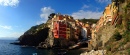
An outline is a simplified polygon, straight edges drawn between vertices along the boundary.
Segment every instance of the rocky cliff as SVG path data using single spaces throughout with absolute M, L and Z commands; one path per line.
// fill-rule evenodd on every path
M 49 29 L 46 24 L 42 23 L 44 24 L 37 25 L 32 27 L 28 30 L 22 35 L 20 36 L 18 40 L 19 40 L 21 45 L 27 45 L 32 46 L 36 46 L 41 42 L 42 42 L 46 39 L 48 35 L 48 31 Z
M 118 10 L 118 15 L 121 20 L 116 23 L 118 24 L 114 25 L 109 24 L 109 23 L 101 27 L 97 33 L 96 34 L 96 38 L 92 40 L 92 44 L 90 44 L 89 48 L 92 49 L 98 50 L 103 49 L 107 50 L 106 53 L 106 55 L 130 55 L 130 46 L 129 48 L 130 44 L 130 15 L 129 17 L 130 13 L 130 0 L 111 0 L 114 1 L 118 1 L 119 4 L 117 4 L 119 11 Z
M 92 47 L 91 48 L 95 49 L 99 49 L 105 46 L 105 45 L 114 34 L 112 33 L 114 33 L 116 28 L 115 27 L 110 25 L 111 24 L 107 24 L 107 25 L 102 26 L 96 34 L 95 38 L 96 37 L 97 38 L 92 39 Z
M 118 25 L 115 27 L 116 29 L 114 33 L 113 34 L 113 35 L 106 44 L 104 48 L 107 49 L 107 54 L 110 55 L 130 55 L 130 46 L 129 48 L 130 44 L 130 15 L 129 17 L 130 13 L 130 0 L 121 0 L 123 1 L 119 0 L 119 16 L 122 20 L 120 25 Z

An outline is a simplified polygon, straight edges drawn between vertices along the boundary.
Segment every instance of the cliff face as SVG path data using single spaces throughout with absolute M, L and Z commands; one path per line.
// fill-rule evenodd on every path
M 119 5 L 119 15 L 122 20 L 122 23 L 116 27 L 116 31 L 112 37 L 111 39 L 110 37 L 110 39 L 106 45 L 106 47 L 104 47 L 108 50 L 107 54 L 114 55 L 130 55 L 130 46 L 129 48 L 130 44 L 130 15 L 129 17 L 130 13 L 130 0 L 124 0 L 122 1 L 118 1 L 120 2 Z
M 48 29 L 46 26 L 46 24 L 42 23 L 44 24 L 37 25 L 32 27 L 21 36 L 19 38 L 20 44 L 23 45 L 36 46 L 41 42 L 42 42 L 47 38 L 48 34 L 49 27 Z
M 110 26 L 110 24 L 108 24 L 104 26 L 100 28 L 101 29 L 97 32 L 95 37 L 97 38 L 92 39 L 92 43 L 93 49 L 101 49 L 99 48 L 104 47 L 109 40 L 114 34 L 116 28 L 114 26 Z
M 119 6 L 118 9 L 119 7 L 118 16 L 120 17 L 117 17 L 121 19 L 119 23 L 119 20 L 116 25 L 110 25 L 109 23 L 101 27 L 97 33 L 96 34 L 96 38 L 92 40 L 92 46 L 90 46 L 90 48 L 97 49 L 105 49 L 107 50 L 106 55 L 130 55 L 130 46 L 129 48 L 130 44 L 130 15 L 129 17 L 130 13 L 130 0 L 119 0 L 118 3 L 119 3 L 118 6 Z

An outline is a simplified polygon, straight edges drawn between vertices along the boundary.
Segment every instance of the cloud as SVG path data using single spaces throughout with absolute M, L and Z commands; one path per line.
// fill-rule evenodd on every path
M 74 17 L 76 19 L 80 19 L 85 18 L 89 19 L 90 18 L 99 19 L 99 18 L 102 14 L 102 12 L 97 11 L 93 12 L 95 11 L 91 11 L 87 10 L 88 11 L 82 10 L 80 10 L 77 12 L 72 13 L 72 17 Z
M 40 15 L 41 18 L 48 19 L 48 16 L 52 13 L 56 11 L 50 7 L 44 7 L 42 8 L 41 9 L 42 13 Z
M 43 23 L 45 23 L 48 19 L 48 17 L 50 14 L 55 12 L 55 10 L 50 7 L 44 7 L 42 8 L 41 9 L 42 13 L 40 14 L 41 20 L 36 22 L 37 25 Z
M 11 30 L 12 30 L 12 26 L 8 26 L 0 25 L 0 28 Z
M 88 5 L 84 4 L 81 8 L 81 9 L 77 11 L 72 13 L 71 16 L 75 18 L 76 19 L 81 19 L 85 18 L 88 19 L 92 18 L 95 19 L 99 19 L 100 17 L 101 15 L 102 17 L 102 12 L 103 12 L 100 7 L 96 7 L 92 5 Z
M 19 0 L 0 0 L 0 5 L 5 6 L 17 6 L 19 4 Z
M 110 3 L 112 1 L 110 0 L 96 0 L 97 2 L 102 3 Z
M 82 8 L 81 9 L 89 8 L 89 6 L 85 4 L 84 4 Z

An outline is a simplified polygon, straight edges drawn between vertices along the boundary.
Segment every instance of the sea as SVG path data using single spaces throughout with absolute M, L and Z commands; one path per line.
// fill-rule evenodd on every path
M 62 52 L 61 52 L 57 49 L 37 49 L 34 47 L 22 47 L 19 45 L 9 44 L 16 41 L 14 40 L 0 40 L 0 55 L 79 55 L 86 50 L 81 49 L 69 50 Z

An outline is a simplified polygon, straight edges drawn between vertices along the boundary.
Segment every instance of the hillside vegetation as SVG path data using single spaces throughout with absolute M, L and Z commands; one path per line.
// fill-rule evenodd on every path
M 84 23 L 89 22 L 90 24 L 97 23 L 97 21 L 100 19 L 91 19 L 93 18 L 88 19 L 82 18 L 84 19 L 79 19 L 80 21 Z
M 41 42 L 42 42 L 46 39 L 48 35 L 48 31 L 49 29 L 46 24 L 42 23 L 44 24 L 37 25 L 32 27 L 24 33 L 24 34 L 19 37 L 20 44 L 23 45 L 36 46 Z

